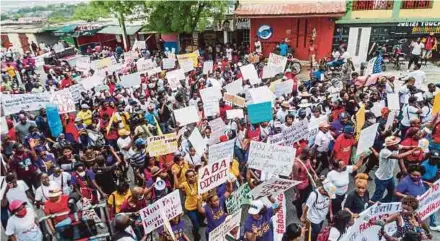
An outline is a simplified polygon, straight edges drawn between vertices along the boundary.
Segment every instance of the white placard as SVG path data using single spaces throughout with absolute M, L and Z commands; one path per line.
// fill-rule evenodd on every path
M 218 100 L 222 98 L 222 95 L 220 89 L 217 87 L 209 87 L 200 90 L 200 95 L 202 99 L 202 101 L 208 101 L 214 99 L 218 101 Z
M 283 95 L 283 94 L 287 94 L 285 95 L 292 93 L 293 86 L 294 84 L 292 79 L 278 83 L 275 84 L 275 93 L 274 91 L 275 96 L 279 97 Z
M 166 77 L 170 86 L 171 89 L 173 90 L 177 90 L 181 85 L 180 80 L 185 80 L 185 75 L 183 70 L 182 69 L 178 69 L 176 70 L 170 71 L 166 73 Z
M 226 182 L 228 179 L 229 162 L 225 159 L 221 159 L 216 162 L 211 163 L 206 166 L 200 168 L 198 172 L 198 193 L 201 194 L 205 193 L 212 189 L 217 187 Z
M 193 62 L 190 60 L 179 60 L 180 69 L 181 69 L 186 73 L 191 71 L 194 70 Z
M 161 73 L 162 71 L 163 70 L 159 67 L 155 67 L 155 68 L 145 71 L 146 72 L 143 72 L 148 74 L 148 76 L 152 76 L 158 73 Z
M 398 93 L 394 93 L 392 94 L 387 94 L 387 100 L 388 108 L 391 110 L 400 110 L 400 102 L 399 95 Z
M 139 50 L 146 49 L 146 45 L 145 41 L 141 40 L 142 41 L 139 41 L 136 39 L 134 44 L 133 45 L 131 50 L 134 51 L 132 50 L 136 50 L 136 48 Z
M 265 181 L 250 191 L 250 196 L 251 194 L 254 200 L 258 199 L 262 197 L 266 197 L 270 195 L 275 196 L 281 193 L 283 193 L 289 189 L 301 183 L 300 181 L 278 178 L 275 178 Z
M 379 123 L 376 123 L 366 128 L 361 130 L 359 141 L 357 147 L 356 155 L 359 155 L 364 152 L 368 150 L 369 150 L 369 148 L 373 146 L 377 133 L 377 128 L 378 130 Z
M 243 109 L 234 109 L 230 110 L 227 110 L 226 113 L 227 119 L 233 119 L 237 118 L 241 119 L 245 117 L 244 116 Z
M 209 146 L 209 154 L 208 163 L 210 163 L 223 159 L 225 159 L 231 162 L 233 157 L 234 151 L 234 147 L 236 139 L 234 139 L 226 142 L 224 142 Z
M 83 56 L 76 59 L 76 64 L 75 68 L 80 71 L 85 72 L 89 71 L 91 67 L 91 63 L 90 56 Z
M 7 117 L 3 116 L 1 117 L 0 118 L 0 131 L 1 129 L 0 133 L 3 134 L 9 133 L 7 132 L 9 131 L 7 123 L 6 118 Z
M 194 128 L 194 129 L 190 136 L 189 135 L 189 140 L 196 151 L 199 155 L 202 155 L 204 152 L 206 148 L 207 144 L 204 138 L 202 137 L 198 128 Z
M 224 136 L 227 127 L 223 120 L 220 117 L 209 122 L 209 126 L 210 126 L 212 131 L 211 134 L 209 142 L 210 145 L 216 144 L 220 142 L 220 139 L 219 139 L 223 134 Z
M 63 89 L 58 91 L 54 92 L 51 98 L 51 102 L 57 105 L 59 113 L 62 114 L 66 113 L 75 112 L 76 110 L 75 106 L 75 102 L 69 89 Z
M 303 120 L 298 122 L 296 122 L 290 127 L 283 129 L 282 131 L 286 146 L 290 146 L 294 143 L 303 139 L 308 139 L 309 135 L 309 131 L 307 118 Z
M 162 60 L 163 69 L 166 70 L 175 68 L 175 63 L 176 61 L 177 60 L 173 59 L 166 58 Z
M 179 126 L 184 126 L 192 123 L 199 122 L 200 120 L 197 110 L 195 106 L 189 106 L 184 108 L 173 110 L 176 121 L 177 122 L 179 122 Z
M 284 72 L 285 67 L 287 62 L 287 57 L 286 57 L 272 53 L 271 52 L 269 56 L 268 65 L 269 65 L 273 66 L 275 73 L 280 73 Z
M 137 60 L 136 64 L 138 72 L 146 71 L 152 69 L 156 67 L 156 63 L 151 60 L 153 59 L 149 59 L 141 58 Z
M 243 93 L 244 90 L 242 84 L 242 80 L 241 78 L 239 79 L 234 81 L 224 86 L 224 87 L 228 93 L 235 95 L 240 94 L 238 93 Z
M 84 87 L 84 89 L 88 90 L 92 89 L 92 88 L 103 84 L 104 77 L 94 74 L 96 75 L 94 75 L 82 80 L 81 83 Z
M 279 133 L 274 135 L 268 136 L 268 140 L 267 143 L 271 144 L 282 145 L 284 142 L 284 138 L 282 133 Z
M 203 65 L 203 74 L 209 75 L 207 74 L 212 73 L 213 65 L 213 61 L 205 61 Z
M 284 193 L 280 193 L 276 198 L 276 202 L 278 203 L 280 208 L 279 208 L 272 219 L 272 223 L 273 227 L 274 241 L 281 241 L 286 230 L 286 198 Z
M 284 146 L 268 144 L 263 142 L 251 141 L 249 152 L 248 165 L 251 168 L 271 173 L 278 175 L 288 176 L 291 174 L 295 155 L 296 153 L 296 149 L 292 147 L 288 146 Z
M 264 79 L 271 78 L 275 76 L 276 76 L 277 72 L 277 70 L 271 65 L 267 65 L 263 67 L 263 73 L 262 78 Z
M 247 103 L 250 104 L 256 104 L 270 101 L 272 104 L 272 108 L 274 104 L 274 101 L 276 97 L 270 89 L 266 86 L 262 86 L 257 88 L 248 89 L 248 93 L 250 94 L 252 101 Z
M 240 67 L 240 70 L 242 74 L 244 80 L 249 80 L 250 84 L 254 85 L 257 84 L 261 83 L 261 79 L 259 77 L 254 65 L 253 64 L 250 64 Z
M 385 125 L 385 129 L 386 131 L 389 127 L 393 126 L 393 123 L 396 116 L 396 112 L 397 112 L 396 110 L 392 110 L 388 115 L 387 121 Z
M 27 111 L 31 111 L 38 110 L 41 108 L 45 108 L 50 102 L 50 96 L 46 91 L 45 93 L 23 94 L 15 94 L 11 95 L 7 94 L 0 94 L 1 99 L 1 103 L 3 108 L 4 115 L 8 115 L 17 113 L 22 110 Z
M 87 92 L 82 84 L 76 84 L 74 85 L 73 85 L 68 88 L 71 93 L 73 98 L 75 102 L 76 103 L 80 101 L 82 99 L 81 92 Z
M 226 240 L 225 236 L 235 228 L 240 228 L 241 216 L 242 210 L 241 208 L 231 215 L 228 215 L 223 223 L 222 223 L 216 228 L 209 233 L 209 241 L 224 241 Z M 239 240 L 235 238 L 234 240 Z M 240 231 L 239 229 L 238 232 Z
M 140 72 L 136 72 L 136 73 L 125 75 L 120 76 L 120 81 L 121 79 L 120 85 L 127 88 L 134 86 L 139 86 L 141 85 Z
M 215 116 L 219 114 L 220 112 L 219 101 L 215 99 L 211 99 L 207 101 L 203 101 L 204 114 L 209 117 L 211 116 Z

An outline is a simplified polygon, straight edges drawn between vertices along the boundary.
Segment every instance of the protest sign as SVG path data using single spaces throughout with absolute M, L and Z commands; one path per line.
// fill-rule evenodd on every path
M 385 130 L 386 130 L 390 127 L 392 126 L 396 116 L 396 111 L 394 110 L 392 111 L 388 114 L 387 121 L 385 125 Z
M 378 102 L 374 102 L 372 107 L 370 108 L 370 112 L 374 114 L 376 118 L 381 116 L 382 114 L 381 115 L 382 108 L 385 106 L 381 104 L 383 103 Z
M 423 195 L 418 197 L 419 203 L 419 207 L 417 211 L 421 220 L 424 220 L 440 209 L 440 180 L 437 180 L 433 185 L 433 186 L 426 191 Z
M 209 122 L 209 127 L 210 125 L 212 132 L 209 141 L 209 145 L 218 144 L 216 143 L 220 142 L 220 137 L 225 134 L 226 128 L 227 128 L 226 125 L 223 120 L 220 117 Z
M 101 71 L 105 71 L 109 69 L 112 64 L 112 59 L 108 57 L 107 58 L 99 59 L 100 60 L 95 60 L 91 62 L 90 66 L 93 70 L 97 72 Z
M 135 59 L 138 59 L 138 55 L 137 52 L 133 51 L 128 51 L 123 54 L 124 56 L 124 62 L 125 64 L 129 64 L 133 63 Z
M 272 110 L 271 102 L 262 102 L 264 103 L 251 104 L 247 106 L 248 110 L 248 117 L 251 123 L 254 124 L 272 120 L 273 117 Z
M 225 199 L 226 208 L 228 213 L 231 214 L 235 212 L 240 209 L 242 205 L 246 205 L 251 203 L 252 198 L 249 194 L 251 190 L 248 183 L 244 183 L 244 184 L 240 186 L 237 190 L 232 193 L 226 201 Z
M 399 94 L 397 93 L 393 93 L 391 94 L 387 94 L 387 100 L 388 108 L 391 110 L 400 110 L 400 105 Z
M 392 203 L 385 203 L 375 204 L 362 212 L 345 234 L 340 237 L 339 241 L 380 241 L 378 234 L 382 226 L 370 224 L 370 221 L 375 221 L 382 220 L 387 217 L 393 214 L 401 211 L 401 202 L 394 202 Z M 384 231 L 390 235 L 392 235 L 397 229 L 396 222 L 393 222 L 384 226 Z
M 155 68 L 145 71 L 146 72 L 143 72 L 148 74 L 148 76 L 152 76 L 158 73 L 161 73 L 162 71 L 163 70 L 159 67 L 155 67 Z
M 194 128 L 194 129 L 190 136 L 189 135 L 189 140 L 195 149 L 198 154 L 202 155 L 204 152 L 207 144 L 203 137 L 202 137 L 198 128 Z
M 149 59 L 141 58 L 137 60 L 136 65 L 138 72 L 145 71 L 152 69 L 156 67 L 156 63 L 151 60 L 153 59 Z
M 17 113 L 22 110 L 27 111 L 39 110 L 41 108 L 45 108 L 46 104 L 50 103 L 50 97 L 48 93 L 44 93 L 22 94 L 12 94 L 14 95 L 6 94 L 2 94 L 1 97 L 2 101 L 1 102 L 3 109 L 4 115 L 9 115 Z
M 165 229 L 170 236 L 173 241 L 177 241 L 176 237 L 175 236 L 174 232 L 171 226 L 171 224 L 165 213 L 166 212 L 162 209 L 160 209 L 160 218 L 161 218 L 163 222 L 163 227 L 164 225 Z
M 219 88 L 215 87 L 209 87 L 204 89 L 200 90 L 200 95 L 202 99 L 204 107 L 205 115 L 208 116 L 212 116 L 216 115 L 220 113 L 219 105 L 219 101 L 218 101 L 221 97 L 221 93 Z
M 215 87 L 221 89 L 222 89 L 222 87 L 218 80 L 213 78 L 208 78 L 207 81 L 208 86 Z
M 250 64 L 240 67 L 240 70 L 242 74 L 243 78 L 243 80 L 249 80 L 249 81 L 252 85 L 259 84 L 261 81 L 261 79 L 259 79 L 258 74 L 253 64 Z
M 176 190 L 171 193 L 142 209 L 139 212 L 145 231 L 145 233 L 149 233 L 155 230 L 163 225 L 163 220 L 160 216 L 162 210 L 164 212 L 167 219 L 171 219 L 183 213 L 181 201 L 178 190 Z
M 82 84 L 76 84 L 74 85 L 73 85 L 68 88 L 71 93 L 73 98 L 76 104 L 79 100 L 81 100 L 82 96 L 81 97 L 81 92 L 87 92 Z
M 181 68 L 184 72 L 185 73 L 189 72 L 195 69 L 194 68 L 194 67 L 192 62 L 188 60 L 181 60 L 183 61 L 179 61 L 180 70 Z
M 81 83 L 83 85 L 84 89 L 89 90 L 95 87 L 95 86 L 99 86 L 99 85 L 103 84 L 103 77 L 98 75 L 94 75 L 82 80 Z
M 200 90 L 200 95 L 203 101 L 207 100 L 216 99 L 217 101 L 222 98 L 222 95 L 220 89 L 216 87 L 209 87 Z
M 95 210 L 96 209 L 90 208 L 92 207 L 91 200 L 90 200 L 86 198 L 82 198 L 81 202 L 82 206 L 82 209 L 87 209 L 82 212 L 82 219 L 89 220 L 93 220 L 93 221 L 98 223 L 102 221 L 101 220 L 97 214 Z
M 91 63 L 90 56 L 83 56 L 76 59 L 76 64 L 75 68 L 79 71 L 85 72 L 89 71 L 91 67 Z
M 375 58 L 370 59 L 367 64 L 366 70 L 365 71 L 364 76 L 372 75 L 373 74 L 373 70 L 374 64 L 377 58 L 378 57 L 373 57 Z
M 248 165 L 251 168 L 271 173 L 278 175 L 289 176 L 291 173 L 294 159 L 296 151 L 293 147 L 276 145 L 260 142 L 255 141 L 251 141 L 249 152 Z
M 276 198 L 276 202 L 278 203 L 280 208 L 279 208 L 272 219 L 273 231 L 274 237 L 273 241 L 281 241 L 284 234 L 286 230 L 286 198 L 284 194 L 285 193 L 280 193 Z
M 365 105 L 361 104 L 360 105 L 360 109 L 357 111 L 356 116 L 356 131 L 357 135 L 358 135 L 360 134 L 361 130 L 365 123 Z M 359 136 L 357 138 L 358 140 Z
M 274 72 L 279 73 L 284 72 L 285 67 L 287 63 L 287 57 L 286 57 L 272 53 L 271 52 L 269 56 L 268 65 L 269 65 L 273 66 L 276 71 Z
M 246 102 L 245 99 L 236 95 L 231 94 L 227 93 L 224 93 L 223 99 L 224 101 L 240 107 L 244 107 Z
M 243 91 L 242 80 L 241 78 L 239 79 L 234 81 L 224 86 L 225 90 L 226 88 L 227 93 L 234 94 L 232 95 L 237 95 L 238 93 L 242 93 Z
M 134 44 L 133 45 L 131 49 L 133 51 L 137 49 L 139 50 L 146 49 L 146 45 L 145 41 L 141 40 L 142 41 L 139 41 L 136 39 Z
M 125 75 L 120 76 L 120 85 L 127 88 L 134 86 L 139 86 L 141 85 L 140 72 L 136 72 L 131 74 Z
M 183 70 L 182 69 L 178 69 L 176 70 L 170 71 L 166 73 L 166 77 L 170 86 L 171 89 L 173 90 L 177 90 L 177 88 L 181 86 L 180 80 L 185 80 L 185 75 Z
M 262 78 L 264 79 L 271 78 L 275 76 L 276 76 L 277 72 L 276 68 L 273 67 L 275 66 L 269 65 L 265 65 L 263 68 L 263 73 Z
M 276 80 L 272 82 L 271 82 L 269 87 L 270 91 L 274 93 L 275 91 L 275 85 L 280 83 L 284 80 L 283 79 L 280 79 Z
M 308 139 L 309 134 L 308 123 L 307 119 L 305 119 L 300 121 L 296 122 L 290 127 L 283 129 L 282 131 L 286 146 L 290 146 L 294 143 L 303 139 Z
M 257 88 L 248 89 L 248 94 L 250 95 L 251 101 L 247 103 L 250 104 L 255 104 L 270 101 L 273 107 L 274 101 L 276 97 L 270 89 L 266 86 L 262 86 Z
M 275 90 L 274 92 L 275 96 L 279 97 L 283 95 L 284 94 L 289 94 L 292 92 L 293 86 L 294 85 L 293 80 L 289 80 L 275 84 Z
M 440 108 L 440 93 L 437 93 L 434 98 L 434 103 L 432 109 L 432 114 L 433 118 L 438 112 L 439 114 Z
M 185 125 L 197 122 L 201 121 L 200 120 L 197 110 L 195 106 L 190 106 L 183 108 L 174 110 L 173 112 L 176 120 L 179 124 L 179 126 L 185 126 Z
M 214 162 L 222 159 L 226 159 L 226 160 L 231 162 L 233 157 L 234 151 L 234 146 L 236 139 L 233 139 L 226 142 L 224 142 L 209 146 L 209 154 L 208 163 Z
M 372 147 L 376 138 L 378 126 L 379 126 L 379 123 L 376 123 L 366 128 L 361 131 L 359 141 L 357 147 L 356 156 L 368 150 L 369 150 L 370 147 Z
M 171 69 L 175 68 L 175 61 L 177 60 L 173 59 L 166 58 L 162 60 L 162 68 L 165 70 Z
M 198 51 L 194 51 L 196 52 L 185 54 L 181 54 L 177 55 L 177 58 L 179 62 L 179 64 L 182 68 L 182 66 L 181 62 L 186 60 L 191 62 L 193 65 L 193 67 L 197 67 L 198 65 L 198 58 L 199 56 Z
M 278 133 L 278 134 L 268 136 L 268 142 L 266 143 L 273 144 L 282 145 L 284 142 L 284 138 L 282 133 Z
M 3 116 L 1 117 L 0 118 L 0 131 L 1 129 L 0 133 L 3 134 L 7 134 L 9 130 L 8 129 L 7 120 L 6 122 L 6 118 L 7 117 Z
M 176 133 L 172 133 L 168 134 L 165 134 L 165 135 L 149 137 L 148 139 L 148 143 L 147 150 L 148 151 L 150 156 L 158 156 L 168 154 L 177 151 L 177 138 Z
M 203 101 L 203 105 L 204 111 L 205 116 L 209 117 L 211 116 L 215 116 L 219 114 L 220 113 L 220 109 L 218 100 L 214 99 L 211 99 L 207 101 Z
M 212 163 L 211 163 L 206 166 L 200 168 L 198 174 L 198 194 L 202 194 L 226 182 L 228 178 L 228 173 L 230 161 L 228 161 L 225 159 L 221 159 L 217 161 Z
M 262 197 L 266 197 L 270 195 L 275 196 L 281 193 L 283 193 L 289 189 L 301 183 L 300 181 L 278 178 L 274 178 L 266 181 L 258 185 L 258 186 L 251 190 L 250 194 L 253 198 L 254 200 L 258 199 Z
M 244 114 L 242 109 L 234 109 L 230 110 L 227 110 L 226 113 L 227 119 L 233 119 L 237 118 L 241 119 L 244 118 Z
M 240 209 L 238 210 L 232 214 L 227 216 L 224 222 L 222 223 L 216 228 L 209 233 L 209 241 L 217 241 L 234 240 L 238 240 L 240 226 L 241 216 L 242 210 Z M 231 234 L 233 232 L 234 234 L 232 239 L 227 239 L 226 236 Z
M 210 73 L 212 73 L 213 65 L 213 61 L 205 61 L 203 64 L 203 74 L 208 75 Z
M 63 89 L 58 91 L 54 92 L 51 98 L 51 102 L 57 105 L 59 113 L 62 114 L 76 111 L 75 104 L 75 102 L 69 89 Z

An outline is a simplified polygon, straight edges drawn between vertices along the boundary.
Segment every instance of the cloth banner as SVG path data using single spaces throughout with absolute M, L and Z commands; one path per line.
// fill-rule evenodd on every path
M 9 115 L 18 113 L 22 110 L 27 111 L 32 111 L 47 107 L 45 106 L 50 103 L 50 96 L 48 92 L 44 93 L 22 94 L 12 94 L 14 95 L 6 94 L 0 94 L 1 100 L 4 115 Z

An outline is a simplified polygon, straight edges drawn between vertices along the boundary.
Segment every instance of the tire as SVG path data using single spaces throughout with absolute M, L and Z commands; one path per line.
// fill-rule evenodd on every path
M 291 66 L 292 70 L 294 69 L 298 75 L 300 72 L 301 72 L 302 68 L 301 64 L 298 62 L 292 62 Z

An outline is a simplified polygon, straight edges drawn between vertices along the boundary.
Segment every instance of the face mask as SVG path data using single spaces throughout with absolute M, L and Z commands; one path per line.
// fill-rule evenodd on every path
M 368 119 L 368 122 L 372 123 L 376 123 L 376 119 Z
M 20 217 L 24 217 L 27 213 L 27 209 L 25 208 L 23 208 L 23 209 L 17 212 L 16 211 L 16 216 Z
M 78 175 L 82 177 L 84 177 L 86 173 L 85 172 L 85 171 L 81 172 L 78 172 Z
M 340 172 L 343 172 L 347 170 L 347 169 L 346 165 L 344 168 L 338 170 L 340 170 Z
M 409 177 L 413 180 L 411 181 L 418 182 L 420 179 L 420 177 L 411 177 L 413 176 Z

